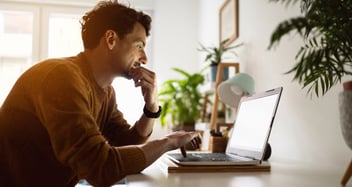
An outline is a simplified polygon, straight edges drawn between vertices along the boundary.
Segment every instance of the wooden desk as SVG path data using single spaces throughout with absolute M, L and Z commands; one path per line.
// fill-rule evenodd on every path
M 320 165 L 321 166 L 311 165 L 306 165 L 302 163 L 279 161 L 280 160 L 271 159 L 271 172 L 242 172 L 206 173 L 167 173 L 160 165 L 161 159 L 160 159 L 144 170 L 141 174 L 131 175 L 127 177 L 128 182 L 127 186 L 132 187 L 341 187 L 340 181 L 344 171 L 344 168 L 340 167 Z M 352 186 L 352 182 L 349 181 L 346 186 Z

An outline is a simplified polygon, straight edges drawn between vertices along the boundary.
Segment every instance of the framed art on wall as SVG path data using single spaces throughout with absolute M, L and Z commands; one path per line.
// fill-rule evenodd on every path
M 225 0 L 221 7 L 219 11 L 219 40 L 220 42 L 226 39 L 230 40 L 225 43 L 225 47 L 229 45 L 235 40 L 237 39 L 239 34 L 238 21 L 238 4 L 239 6 L 238 0 Z

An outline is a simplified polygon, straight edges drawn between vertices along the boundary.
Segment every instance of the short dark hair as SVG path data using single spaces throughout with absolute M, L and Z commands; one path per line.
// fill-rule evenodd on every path
M 135 23 L 139 22 L 145 29 L 147 37 L 150 33 L 151 23 L 151 17 L 141 11 L 136 11 L 136 10 L 126 6 L 119 3 L 115 0 L 116 1 L 102 1 L 97 4 L 92 10 L 86 13 L 82 18 L 80 22 L 82 27 L 81 32 L 84 48 L 90 49 L 94 49 L 98 44 L 100 39 L 106 31 L 110 29 L 117 32 L 118 37 L 122 39 L 125 35 L 129 33 L 133 30 Z

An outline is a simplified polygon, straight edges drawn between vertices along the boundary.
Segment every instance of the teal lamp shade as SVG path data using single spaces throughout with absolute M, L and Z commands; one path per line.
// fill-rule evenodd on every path
M 226 104 L 236 109 L 242 96 L 248 95 L 252 95 L 254 92 L 254 82 L 253 78 L 249 75 L 245 73 L 239 73 L 224 82 L 223 82 L 219 85 L 217 90 L 219 95 L 220 100 Z

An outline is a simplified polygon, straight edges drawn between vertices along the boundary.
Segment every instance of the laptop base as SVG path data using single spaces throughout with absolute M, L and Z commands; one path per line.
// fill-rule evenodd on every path
M 177 164 L 166 157 L 168 156 L 163 156 L 159 162 L 158 163 L 158 167 L 164 171 L 170 173 L 204 173 L 225 172 L 270 172 L 271 170 L 271 166 L 269 162 L 262 162 L 261 164 L 255 165 L 220 165 L 222 166 L 216 165 L 181 165 Z

